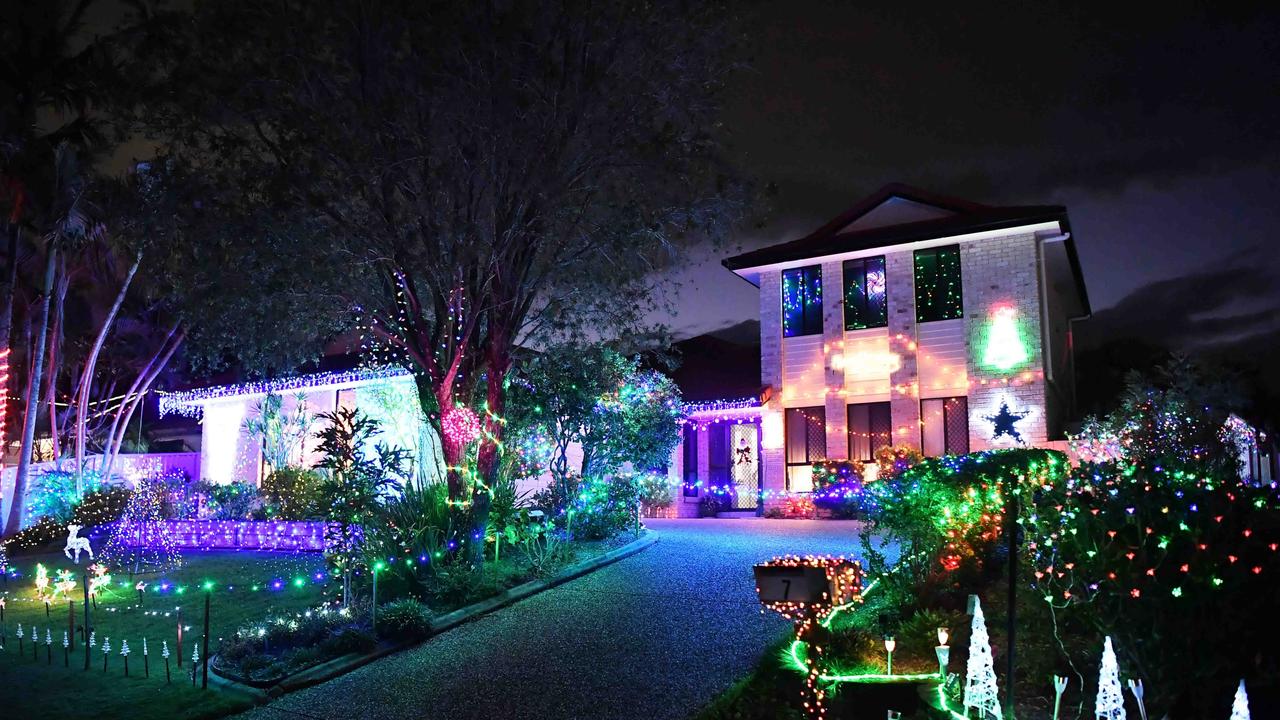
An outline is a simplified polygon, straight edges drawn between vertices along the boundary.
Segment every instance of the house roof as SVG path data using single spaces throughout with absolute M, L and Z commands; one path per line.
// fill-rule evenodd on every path
M 1060 205 L 990 206 L 935 193 L 903 184 L 895 183 L 886 185 L 811 233 L 798 239 L 727 258 L 721 262 L 727 269 L 736 271 L 773 264 L 904 244 L 963 234 L 1016 227 L 1041 222 L 1058 222 L 1065 234 L 1070 232 L 1066 208 Z M 1078 258 L 1072 238 L 1068 237 L 1065 245 L 1082 305 L 1088 314 L 1089 303 Z

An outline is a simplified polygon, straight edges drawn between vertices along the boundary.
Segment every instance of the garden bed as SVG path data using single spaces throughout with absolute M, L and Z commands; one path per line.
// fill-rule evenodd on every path
M 249 678 L 219 664 L 216 655 L 210 668 L 231 683 L 238 683 L 253 689 L 266 691 L 269 697 L 304 688 L 346 673 L 386 655 L 411 646 L 484 615 L 554 587 L 641 551 L 658 542 L 652 534 L 632 538 L 617 537 L 607 540 L 580 543 L 575 563 L 548 577 L 536 578 L 502 590 L 489 597 L 432 618 L 424 632 L 401 638 L 387 637 L 359 651 L 333 654 L 322 660 L 298 667 L 287 673 L 271 679 Z M 384 624 L 384 610 L 379 608 L 379 623 Z

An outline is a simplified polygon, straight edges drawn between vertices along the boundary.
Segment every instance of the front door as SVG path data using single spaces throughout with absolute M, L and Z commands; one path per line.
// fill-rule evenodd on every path
M 741 423 L 729 425 L 728 457 L 730 496 L 733 510 L 758 510 L 760 489 L 759 438 L 759 425 L 754 423 Z

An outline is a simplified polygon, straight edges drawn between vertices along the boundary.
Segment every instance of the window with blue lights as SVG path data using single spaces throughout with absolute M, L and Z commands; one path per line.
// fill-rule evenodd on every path
M 817 265 L 782 271 L 782 320 L 784 337 L 790 337 L 821 334 L 823 330 L 822 309 L 822 289 L 821 266 Z
M 887 310 L 885 256 L 879 256 L 845 261 L 843 266 L 844 284 L 844 314 L 846 330 L 855 330 L 887 326 Z
M 682 493 L 683 497 L 692 498 L 698 497 L 698 432 L 696 426 L 692 424 L 686 424 L 683 431 L 683 470 Z
M 963 314 L 963 299 L 960 252 L 958 245 L 943 246 L 914 252 L 914 273 L 917 323 L 961 318 Z

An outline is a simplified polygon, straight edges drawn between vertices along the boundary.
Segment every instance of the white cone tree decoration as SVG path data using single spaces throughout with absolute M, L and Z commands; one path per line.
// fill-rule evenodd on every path
M 1118 664 L 1111 639 L 1108 635 L 1105 639 L 1098 685 L 1098 691 L 1095 706 L 1095 717 L 1107 720 L 1125 720 L 1126 716 L 1123 703 L 1123 688 L 1120 682 Z
M 1251 720 L 1247 694 L 1244 680 L 1242 679 L 1239 684 L 1236 692 L 1234 698 L 1230 720 Z
M 980 719 L 990 715 L 996 718 L 1001 716 L 995 672 L 990 642 L 980 601 L 975 597 L 965 681 L 964 704 L 966 711 L 971 707 L 978 710 Z

